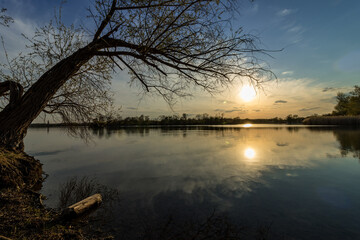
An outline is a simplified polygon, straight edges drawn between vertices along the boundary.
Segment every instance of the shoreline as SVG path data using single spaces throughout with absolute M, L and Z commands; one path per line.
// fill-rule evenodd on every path
M 39 192 L 42 186 L 43 178 L 42 164 L 39 161 L 23 152 L 15 152 L 4 149 L 0 149 L 0 232 L 0 239 L 5 239 L 9 240 L 16 239 L 73 239 L 77 240 L 90 239 L 114 239 L 105 233 L 97 231 L 93 233 L 88 226 L 89 220 L 85 218 L 71 221 L 64 221 L 61 216 L 63 212 L 59 209 L 49 208 L 43 205 L 43 200 L 47 198 Z M 23 165 L 23 169 L 18 167 Z

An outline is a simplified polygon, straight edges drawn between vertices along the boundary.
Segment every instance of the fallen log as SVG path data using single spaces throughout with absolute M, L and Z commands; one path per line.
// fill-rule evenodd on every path
M 101 205 L 102 201 L 102 196 L 99 194 L 95 194 L 93 195 L 88 197 L 64 209 L 63 214 L 62 214 L 64 218 L 71 219 L 80 217 L 86 215 Z

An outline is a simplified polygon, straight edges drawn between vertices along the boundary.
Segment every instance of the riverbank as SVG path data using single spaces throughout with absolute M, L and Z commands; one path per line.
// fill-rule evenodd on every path
M 0 151 L 0 239 L 73 239 L 77 240 L 88 239 L 112 239 L 111 237 L 107 237 L 105 233 L 100 232 L 94 233 L 88 227 L 88 219 L 83 219 L 71 222 L 63 221 L 61 217 L 61 211 L 45 207 L 42 202 L 46 198 L 39 193 L 43 179 L 42 165 L 39 161 L 28 155 L 22 152 L 14 152 L 2 149 Z

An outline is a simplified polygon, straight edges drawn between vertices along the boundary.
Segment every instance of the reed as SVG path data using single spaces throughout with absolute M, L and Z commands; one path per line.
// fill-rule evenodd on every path
M 303 124 L 310 125 L 335 125 L 354 126 L 360 126 L 360 115 L 356 116 L 330 116 L 310 117 L 303 120 Z

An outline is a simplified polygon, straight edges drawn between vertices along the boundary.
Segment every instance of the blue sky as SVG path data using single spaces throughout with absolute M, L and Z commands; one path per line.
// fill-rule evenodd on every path
M 239 9 L 240 15 L 235 17 L 232 21 L 234 27 L 243 27 L 246 32 L 256 35 L 261 41 L 261 47 L 271 50 L 284 50 L 272 53 L 273 58 L 263 56 L 279 79 L 264 84 L 264 91 L 259 91 L 255 99 L 245 103 L 238 95 L 242 86 L 241 82 L 231 87 L 222 94 L 210 96 L 200 91 L 195 91 L 192 99 L 179 99 L 172 111 L 162 99 L 152 96 L 142 95 L 141 90 L 135 86 L 129 87 L 129 79 L 126 72 L 121 72 L 114 76 L 113 87 L 116 107 L 121 107 L 123 116 L 143 114 L 153 116 L 164 114 L 181 114 L 185 112 L 189 114 L 207 113 L 212 114 L 223 113 L 228 116 L 238 116 L 242 118 L 271 117 L 279 116 L 283 117 L 289 114 L 295 114 L 306 116 L 316 113 L 321 114 L 331 112 L 336 102 L 334 97 L 338 91 L 348 92 L 356 84 L 360 84 L 360 1 L 354 0 L 320 0 L 316 1 L 304 0 L 295 0 L 291 1 L 281 0 L 257 0 L 252 3 L 245 1 L 241 1 Z M 55 8 L 59 6 L 60 1 L 36 0 L 0 0 L 0 6 L 8 8 L 8 13 L 15 18 L 15 22 L 9 29 L 0 27 L 0 33 L 4 38 L 9 53 L 14 55 L 24 49 L 24 41 L 19 34 L 23 32 L 31 37 L 35 27 L 41 26 L 52 18 Z M 66 3 L 63 8 L 63 20 L 69 24 L 73 23 L 77 25 L 81 23 L 88 24 L 86 8 L 91 4 L 91 0 L 77 0 Z

